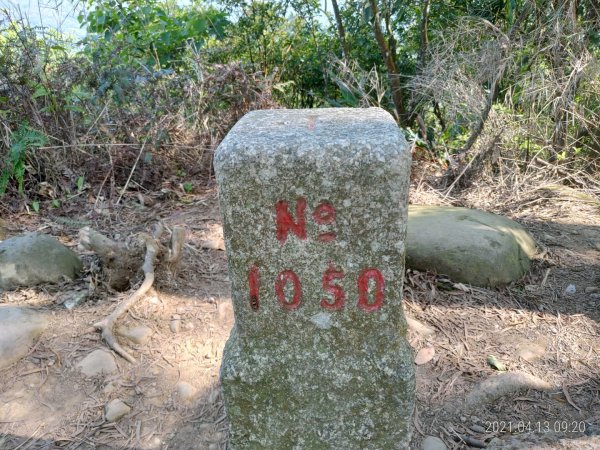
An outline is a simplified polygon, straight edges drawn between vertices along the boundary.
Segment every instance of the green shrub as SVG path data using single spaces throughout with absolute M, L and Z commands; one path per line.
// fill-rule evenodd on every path
M 22 194 L 25 169 L 25 164 L 28 153 L 36 148 L 43 146 L 47 143 L 47 137 L 43 134 L 31 128 L 23 123 L 11 137 L 11 143 L 8 155 L 5 161 L 3 161 L 3 165 L 0 175 L 0 196 L 3 196 L 6 192 L 10 179 L 14 178 L 18 185 L 18 192 Z

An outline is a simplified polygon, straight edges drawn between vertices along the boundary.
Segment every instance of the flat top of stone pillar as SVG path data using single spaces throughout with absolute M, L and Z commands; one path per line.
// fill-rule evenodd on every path
M 220 146 L 219 151 L 222 152 L 232 148 L 259 148 L 263 150 L 276 149 L 281 146 L 299 148 L 305 147 L 342 145 L 351 142 L 356 145 L 388 145 L 398 143 L 404 144 L 403 136 L 392 116 L 381 108 L 324 108 L 320 109 L 286 109 L 260 110 L 249 112 L 234 126 Z

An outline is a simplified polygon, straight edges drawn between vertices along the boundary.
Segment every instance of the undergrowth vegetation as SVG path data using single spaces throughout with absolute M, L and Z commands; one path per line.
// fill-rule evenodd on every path
M 378 106 L 390 110 L 410 140 L 415 157 L 435 164 L 442 176 L 438 180 L 446 195 L 483 175 L 498 173 L 503 165 L 518 173 L 550 167 L 579 174 L 564 179 L 596 194 L 600 192 L 598 160 L 600 155 L 600 12 L 595 2 L 566 0 L 529 2 L 523 1 L 470 0 L 444 4 L 423 0 L 403 3 L 378 0 L 321 3 L 311 0 L 223 0 L 213 3 L 194 1 L 184 6 L 170 0 L 89 0 L 79 19 L 87 34 L 79 39 L 48 28 L 32 26 L 24 16 L 6 9 L 0 13 L 0 205 L 11 210 L 57 209 L 91 185 L 91 198 L 118 202 L 125 192 L 171 188 L 190 193 L 210 180 L 212 151 L 235 122 L 248 110 L 273 107 Z

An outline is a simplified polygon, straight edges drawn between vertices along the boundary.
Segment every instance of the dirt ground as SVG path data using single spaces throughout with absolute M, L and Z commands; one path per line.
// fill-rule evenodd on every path
M 189 233 L 182 264 L 176 270 L 158 269 L 155 294 L 144 297 L 119 323 L 125 326 L 145 325 L 154 331 L 149 343 L 128 346 L 138 362 L 131 364 L 117 356 L 119 371 L 114 375 L 85 378 L 75 365 L 93 350 L 106 348 L 98 333 L 89 331 L 91 325 L 111 312 L 128 293 L 109 292 L 93 270 L 77 283 L 80 287 L 97 286 L 94 296 L 70 311 L 60 304 L 62 294 L 73 285 L 49 286 L 0 294 L 0 304 L 29 306 L 50 314 L 51 324 L 25 359 L 0 372 L 0 449 L 225 449 L 227 445 L 227 423 L 219 388 L 218 373 L 223 347 L 233 322 L 225 253 L 208 247 L 219 242 L 221 229 L 214 187 L 202 193 L 161 201 L 157 207 L 142 207 L 134 196 L 117 209 L 82 208 L 67 219 L 50 215 L 16 215 L 9 220 L 11 233 L 38 230 L 57 236 L 65 244 L 76 247 L 78 229 L 85 224 L 118 238 L 149 230 L 158 219 L 169 227 L 184 225 Z M 503 212 L 527 226 L 540 245 L 540 256 L 525 279 L 497 291 L 458 285 L 432 273 L 406 272 L 405 307 L 408 316 L 433 329 L 430 335 L 411 331 L 408 338 L 416 351 L 429 346 L 436 352 L 430 362 L 417 366 L 417 400 L 413 448 L 419 448 L 425 435 L 441 437 L 449 449 L 473 448 L 504 444 L 524 431 L 535 431 L 538 439 L 576 439 L 600 429 L 600 299 L 585 288 L 600 286 L 600 209 L 598 204 L 572 190 L 539 189 L 533 199 L 522 199 Z M 557 389 L 544 393 L 532 390 L 510 394 L 471 408 L 447 408 L 497 371 L 486 362 L 491 354 L 513 371 L 525 372 L 551 383 Z M 104 420 L 104 406 L 117 397 L 132 407 L 130 413 L 114 424 Z M 181 398 L 175 387 L 180 380 L 191 384 L 195 390 L 190 399 Z M 171 331 L 173 316 L 181 318 L 179 332 Z M 94 256 L 83 255 L 89 266 Z M 525 443 L 518 448 L 536 448 Z

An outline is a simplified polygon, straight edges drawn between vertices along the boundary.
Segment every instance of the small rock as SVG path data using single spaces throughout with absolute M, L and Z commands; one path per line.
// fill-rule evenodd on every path
M 108 395 L 116 391 L 117 389 L 117 385 L 113 380 L 105 385 L 102 392 Z
M 71 310 L 77 306 L 81 304 L 88 298 L 89 294 L 88 290 L 82 290 L 78 291 L 74 291 L 69 293 L 63 297 L 63 304 L 66 309 Z
M 176 392 L 180 400 L 185 401 L 191 400 L 195 395 L 197 391 L 192 385 L 184 381 L 179 381 L 176 386 Z
M 194 329 L 195 327 L 193 323 L 191 322 L 186 322 L 184 326 L 185 330 L 190 331 Z
M 426 436 L 422 444 L 422 450 L 447 450 L 447 446 L 445 444 L 440 438 L 432 436 Z
M 0 369 L 7 367 L 27 355 L 31 346 L 38 336 L 44 331 L 48 324 L 48 320 L 46 316 L 31 309 L 8 307 L 0 307 Z
M 481 434 L 485 434 L 486 433 L 486 429 L 483 426 L 474 424 L 476 425 L 472 425 L 470 428 L 473 432 Z
M 131 411 L 131 408 L 120 399 L 114 399 L 108 403 L 105 407 L 105 417 L 108 422 L 116 422 Z
M 414 361 L 416 365 L 422 365 L 427 363 L 432 360 L 435 354 L 435 351 L 433 347 L 425 347 L 421 349 L 420 349 L 416 356 Z
M 146 326 L 142 325 L 138 326 L 129 328 L 125 327 L 121 327 L 117 329 L 118 334 L 128 339 L 135 344 L 144 344 L 148 342 L 152 336 L 153 330 Z
M 225 244 L 223 240 L 224 239 L 212 239 L 210 240 L 206 240 L 201 242 L 201 247 L 205 249 L 219 250 L 224 251 L 225 249 Z
M 177 319 L 178 320 L 172 320 L 170 323 L 170 328 L 171 332 L 176 333 L 177 333 L 180 331 L 181 325 L 181 321 Z
M 600 292 L 600 287 L 595 286 L 585 287 L 585 293 L 589 294 L 593 293 L 597 293 Z
M 219 449 L 219 445 L 215 443 L 211 443 L 210 445 L 209 443 L 208 450 L 217 450 Z
M 160 449 L 162 446 L 162 442 L 159 437 L 154 436 L 148 443 L 148 445 L 150 449 Z
M 181 318 L 182 317 L 178 314 L 173 314 L 172 317 L 173 320 L 180 320 Z
M 500 446 L 502 443 L 501 439 L 494 437 L 493 440 L 492 438 L 488 444 L 488 446 Z
M 85 375 L 90 377 L 102 374 L 108 374 L 116 372 L 118 369 L 114 358 L 112 354 L 106 351 L 98 349 L 89 354 L 77 364 L 81 372 Z
M 570 295 L 575 294 L 576 292 L 576 285 L 572 284 L 569 284 L 565 290 L 565 294 Z
M 542 357 L 545 353 L 545 346 L 536 343 L 528 342 L 523 342 L 517 349 L 516 354 L 520 357 L 529 362 L 531 362 Z
M 541 288 L 537 285 L 525 285 L 525 291 L 529 292 L 533 292 L 534 293 L 536 292 Z

